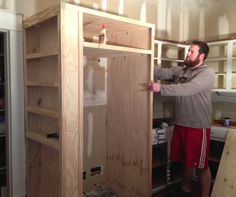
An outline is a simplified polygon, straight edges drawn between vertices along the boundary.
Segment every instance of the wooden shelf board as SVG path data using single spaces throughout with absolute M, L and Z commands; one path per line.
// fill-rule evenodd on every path
M 125 56 L 128 54 L 133 54 L 137 53 L 142 54 L 147 54 L 151 55 L 153 51 L 149 50 L 141 49 L 128 47 L 111 45 L 107 44 L 102 44 L 89 42 L 85 42 L 83 43 L 84 49 L 84 55 L 102 57 L 110 57 L 121 56 Z
M 139 29 L 143 29 L 143 27 L 150 28 L 154 28 L 154 25 L 150 23 L 140 21 L 122 16 L 112 14 L 101 11 L 96 10 L 88 8 L 78 6 L 77 9 L 83 12 L 84 22 L 84 26 L 87 24 L 95 23 L 98 24 L 102 23 L 104 24 L 108 24 L 112 25 L 112 28 L 110 29 L 113 29 L 113 27 L 120 27 L 118 28 L 125 31 L 129 28 L 132 28 L 133 30 L 138 31 Z M 70 7 L 71 5 L 69 4 L 65 4 L 65 6 Z
M 28 60 L 33 59 L 46 57 L 50 56 L 54 56 L 58 55 L 58 52 L 56 51 L 42 51 L 44 52 L 40 52 L 28 54 L 26 56 L 27 61 Z
M 226 89 L 221 88 L 217 89 L 218 88 L 214 88 L 213 91 L 218 92 L 236 92 L 236 87 L 231 87 L 231 89 L 228 89 L 224 88 Z
M 212 57 L 213 58 L 208 57 L 208 60 L 207 58 L 206 62 L 215 61 L 225 61 L 228 59 L 226 57 L 222 57 L 220 58 L 214 57 L 216 58 Z
M 160 59 L 166 61 L 179 62 L 184 62 L 184 60 L 175 59 L 171 58 L 162 58 Z
M 218 75 L 224 76 L 228 73 L 224 72 L 215 72 L 215 75 L 217 75 L 220 76 Z
M 228 89 L 224 88 L 220 88 L 214 87 L 214 90 L 221 91 L 226 91 Z
M 185 48 L 189 45 L 187 44 L 181 43 L 177 41 L 169 40 L 159 40 L 155 39 L 154 42 L 154 44 L 158 45 L 159 44 L 169 45 L 172 46 L 181 48 Z
M 45 136 L 41 134 L 31 132 L 27 132 L 26 135 L 26 137 L 45 145 L 57 150 L 59 150 L 59 140 L 57 139 L 53 139 L 51 138 L 49 139 Z
M 41 108 L 37 107 L 33 107 L 29 106 L 27 107 L 27 111 L 33 113 L 38 114 L 44 116 L 46 116 L 54 118 L 58 118 L 58 114 L 57 111 L 49 109 Z
M 37 13 L 36 15 L 29 17 L 25 19 L 24 18 L 23 24 L 24 28 L 28 28 L 34 25 L 38 25 L 41 22 L 45 21 L 45 20 L 50 18 L 53 17 L 57 16 L 59 12 L 59 6 L 53 6 L 51 7 L 50 7 L 42 11 Z
M 41 81 L 43 82 L 38 82 L 28 81 L 26 84 L 26 86 L 41 87 L 56 87 L 54 88 L 58 87 L 57 83 L 55 82 L 45 82 Z

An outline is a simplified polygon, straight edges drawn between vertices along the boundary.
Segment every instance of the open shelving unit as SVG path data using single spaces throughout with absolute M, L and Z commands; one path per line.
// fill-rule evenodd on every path
M 157 144 L 153 145 L 153 154 L 152 158 L 153 158 L 152 164 L 153 174 L 153 193 L 157 193 L 165 189 L 169 186 L 166 184 L 174 184 L 180 182 L 180 175 L 181 169 L 180 171 L 181 166 L 175 163 L 171 163 L 170 169 L 171 171 L 171 179 L 169 183 L 167 183 L 167 149 L 168 143 L 166 142 L 162 144 Z M 165 40 L 161 40 L 155 39 L 154 42 L 154 64 L 162 68 L 169 68 L 177 66 L 184 66 L 184 60 L 187 54 L 189 45 L 184 43 L 177 42 Z M 159 95 L 154 95 L 154 110 L 160 110 L 159 104 L 163 109 L 163 115 L 165 116 L 165 110 L 169 112 L 166 117 L 162 117 L 163 118 L 170 117 L 174 110 L 171 106 L 173 106 L 173 98 L 161 98 L 157 96 Z M 170 82 L 164 81 L 158 81 L 163 84 Z M 167 130 L 170 132 L 170 129 Z M 168 110 L 167 107 L 165 107 L 168 106 Z
M 215 72 L 215 80 L 214 91 L 223 92 L 235 92 L 236 88 L 236 40 L 234 39 L 228 39 L 230 40 L 225 40 L 208 42 L 210 49 L 209 55 L 207 59 L 207 63 Z
M 183 43 L 180 43 L 169 41 L 156 40 L 154 41 L 155 47 L 154 60 L 155 65 L 158 65 L 162 67 L 167 68 L 174 66 L 182 66 L 187 53 L 188 45 Z
M 92 195 L 97 188 L 109 188 L 119 196 L 125 197 L 138 196 L 151 196 L 152 162 L 151 128 L 152 122 L 152 95 L 146 91 L 145 84 L 152 80 L 153 68 L 154 25 L 66 3 L 61 3 L 24 20 L 24 38 L 25 64 L 24 68 L 25 80 L 25 107 L 27 167 L 27 196 L 41 197 L 54 196 L 76 197 L 85 195 Z M 107 26 L 107 43 L 103 44 L 98 44 L 98 36 L 103 24 Z

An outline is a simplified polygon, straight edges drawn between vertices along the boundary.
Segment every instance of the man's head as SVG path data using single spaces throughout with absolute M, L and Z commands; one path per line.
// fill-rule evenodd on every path
M 193 41 L 191 44 L 190 48 L 189 48 L 187 56 L 184 62 L 187 67 L 196 67 L 194 66 L 200 65 L 204 62 L 207 57 L 209 52 L 209 48 L 207 44 L 207 43 L 200 41 Z

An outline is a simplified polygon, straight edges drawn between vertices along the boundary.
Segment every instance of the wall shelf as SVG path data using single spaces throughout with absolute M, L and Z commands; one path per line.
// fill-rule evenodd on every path
M 44 52 L 40 52 L 36 53 L 28 54 L 26 57 L 27 60 L 31 59 L 44 58 L 42 57 L 54 56 L 58 55 L 58 52 L 54 51 L 46 51 Z
M 235 70 L 236 66 L 235 57 L 235 51 L 236 41 L 235 39 L 231 39 L 229 40 L 220 41 L 212 42 L 208 42 L 208 43 L 210 50 L 209 55 L 206 61 L 209 67 L 210 65 L 215 72 L 215 78 L 214 91 L 225 92 L 235 92 L 234 88 L 236 87 L 236 81 L 234 75 Z
M 39 115 L 46 116 L 53 118 L 58 118 L 58 112 L 54 110 L 50 109 L 43 108 L 37 107 L 30 107 L 28 106 L 27 108 L 27 112 L 34 113 Z
M 49 139 L 45 136 L 47 135 L 44 135 L 32 132 L 30 132 L 26 134 L 26 137 L 42 144 L 50 147 L 54 149 L 59 150 L 59 143 L 57 139 Z

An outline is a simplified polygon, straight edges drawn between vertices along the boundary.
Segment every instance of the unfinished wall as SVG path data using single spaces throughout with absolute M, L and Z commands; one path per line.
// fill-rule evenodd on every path
M 227 4 L 224 0 L 148 0 L 61 0 L 65 2 L 73 2 L 84 6 L 102 10 L 117 14 L 123 15 L 127 17 L 144 21 L 156 24 L 156 37 L 160 39 L 166 39 L 180 41 L 195 39 L 205 39 L 207 40 L 216 39 L 223 36 L 231 34 L 236 34 L 236 27 L 234 24 L 236 17 L 235 11 L 236 7 L 236 2 L 233 0 L 227 0 Z M 54 0 L 49 1 L 45 0 L 0 0 L 0 8 L 11 10 L 22 13 L 26 16 L 29 16 L 60 1 L 60 0 Z

